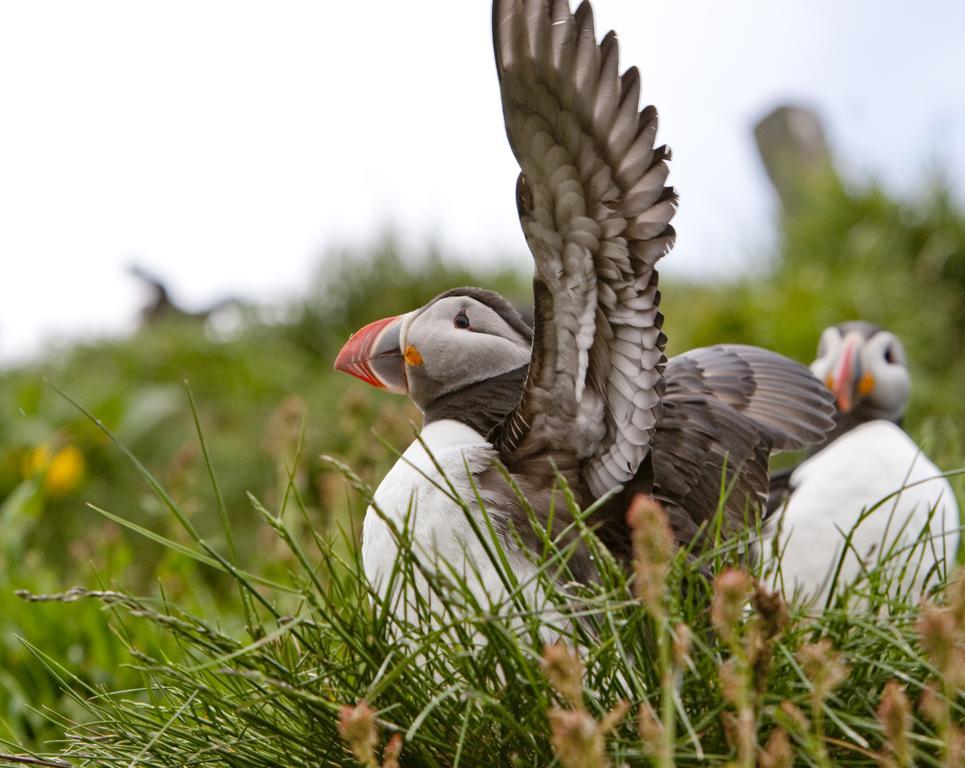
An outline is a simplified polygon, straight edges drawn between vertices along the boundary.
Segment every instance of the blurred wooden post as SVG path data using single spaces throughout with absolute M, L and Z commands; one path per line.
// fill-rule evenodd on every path
M 775 188 L 787 213 L 793 214 L 806 199 L 809 192 L 819 184 L 840 184 L 821 120 L 815 112 L 807 108 L 791 106 L 780 106 L 761 119 L 754 128 L 757 146 L 769 177 Z

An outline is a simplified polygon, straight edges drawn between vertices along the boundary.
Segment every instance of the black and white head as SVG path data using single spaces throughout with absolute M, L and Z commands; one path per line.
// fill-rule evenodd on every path
M 828 327 L 821 335 L 816 359 L 810 366 L 813 373 L 827 385 L 834 395 L 839 413 L 852 414 L 862 420 L 883 419 L 899 423 L 904 415 L 911 391 L 911 379 L 904 347 L 896 335 L 874 324 L 864 321 L 851 321 Z
M 356 332 L 343 347 L 335 362 L 335 369 L 353 375 L 374 386 L 409 396 L 424 413 L 443 396 L 529 366 L 533 332 L 508 301 L 494 292 L 479 288 L 459 288 L 442 293 L 420 308 L 406 314 L 375 321 Z

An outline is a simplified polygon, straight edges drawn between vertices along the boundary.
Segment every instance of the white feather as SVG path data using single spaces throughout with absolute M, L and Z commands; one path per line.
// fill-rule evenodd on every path
M 387 520 L 400 531 L 407 528 L 412 544 L 412 551 L 421 565 L 430 571 L 447 574 L 455 570 L 465 581 L 481 606 L 496 606 L 504 602 L 509 593 L 503 580 L 484 549 L 483 543 L 473 530 L 466 513 L 452 497 L 450 483 L 458 495 L 469 504 L 470 512 L 485 537 L 486 528 L 482 515 L 476 504 L 466 467 L 474 474 L 487 468 L 495 457 L 493 446 L 471 427 L 454 420 L 440 420 L 429 424 L 421 431 L 421 441 L 414 441 L 384 478 L 374 494 L 374 501 L 382 515 L 370 506 L 363 521 L 362 560 L 366 577 L 384 599 L 387 595 L 389 581 L 398 553 L 398 545 Z M 501 541 L 512 570 L 520 584 L 528 584 L 524 591 L 532 606 L 538 606 L 539 591 L 535 588 L 535 567 L 508 539 Z M 417 570 L 411 588 L 428 597 L 431 588 Z M 411 595 L 393 595 L 402 600 L 398 610 L 408 613 L 413 603 Z
M 954 564 L 959 540 L 959 510 L 950 484 L 900 427 L 888 421 L 873 421 L 855 428 L 800 465 L 791 476 L 791 494 L 785 507 L 768 522 L 760 549 L 767 573 L 772 571 L 788 596 L 796 592 L 820 605 L 826 600 L 838 561 L 844 552 L 847 533 L 854 532 L 838 578 L 838 589 L 860 578 L 863 571 L 896 552 L 889 566 L 898 569 L 911 558 L 912 566 L 899 585 L 917 595 L 928 586 L 930 569 L 938 562 L 940 574 Z M 776 536 L 783 554 L 778 575 L 772 547 Z M 915 544 L 927 525 L 926 542 Z M 864 512 L 876 507 L 862 519 Z

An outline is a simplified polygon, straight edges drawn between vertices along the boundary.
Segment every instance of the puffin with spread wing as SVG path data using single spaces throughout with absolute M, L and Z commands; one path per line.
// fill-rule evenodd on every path
M 895 571 L 895 587 L 919 593 L 937 577 L 943 577 L 956 559 L 959 539 L 959 511 L 950 483 L 901 427 L 912 388 L 904 346 L 896 335 L 868 321 L 851 321 L 829 327 L 821 334 L 817 356 L 810 369 L 836 397 L 835 427 L 800 465 L 773 474 L 760 550 L 767 568 L 788 592 L 820 603 L 827 599 L 834 578 L 841 589 L 883 560 Z M 775 561 L 780 553 L 780 570 Z
M 655 145 L 657 113 L 651 105 L 639 111 L 640 77 L 635 67 L 619 74 L 617 37 L 611 31 L 597 44 L 590 4 L 584 1 L 572 15 L 565 0 L 495 0 L 493 11 L 493 35 L 507 136 L 521 169 L 515 196 L 523 232 L 534 260 L 534 328 L 530 328 L 505 299 L 485 289 L 463 288 L 447 291 L 406 315 L 375 321 L 353 335 L 339 354 L 334 367 L 390 391 L 407 394 L 425 415 L 423 431 L 379 485 L 363 526 L 363 561 L 367 576 L 382 589 L 398 550 L 390 525 L 409 529 L 413 551 L 426 558 L 438 557 L 465 575 L 474 572 L 479 594 L 504 595 L 504 588 L 455 493 L 479 516 L 476 488 L 517 574 L 531 574 L 535 567 L 520 545 L 534 544 L 527 513 L 501 471 L 502 464 L 543 523 L 565 528 L 565 504 L 552 502 L 557 475 L 563 475 L 582 508 L 613 492 L 590 519 L 601 539 L 619 560 L 629 558 L 630 540 L 624 516 L 635 493 L 648 493 L 664 504 L 679 542 L 690 542 L 717 511 L 725 482 L 724 523 L 732 531 L 759 512 L 767 495 L 769 454 L 818 442 L 833 424 L 831 395 L 803 366 L 763 349 L 736 345 L 712 346 L 666 359 L 655 264 L 672 248 L 677 195 L 667 185 L 669 149 Z M 591 580 L 595 570 L 588 554 L 577 552 L 569 563 L 576 577 Z

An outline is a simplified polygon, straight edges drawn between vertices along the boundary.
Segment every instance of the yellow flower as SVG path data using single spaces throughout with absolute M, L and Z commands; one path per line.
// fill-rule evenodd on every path
M 67 445 L 52 458 L 47 469 L 44 486 L 47 492 L 55 496 L 62 496 L 74 490 L 80 483 L 85 473 L 86 463 L 83 455 L 79 449 L 72 445 Z
M 43 486 L 45 491 L 52 496 L 62 496 L 68 494 L 79 485 L 85 473 L 86 463 L 82 452 L 74 445 L 67 445 L 53 453 L 48 443 L 37 446 L 28 453 L 24 460 L 23 471 L 25 476 L 43 475 Z

